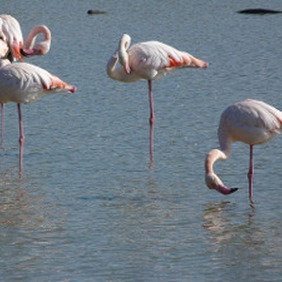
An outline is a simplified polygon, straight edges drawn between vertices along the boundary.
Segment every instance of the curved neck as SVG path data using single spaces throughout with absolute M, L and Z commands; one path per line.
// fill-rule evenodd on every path
M 118 54 L 120 64 L 123 66 L 127 74 L 129 74 L 130 73 L 129 58 L 127 51 L 130 45 L 131 41 L 130 35 L 124 34 L 121 38 L 119 43 Z
M 30 49 L 33 48 L 35 41 L 37 37 L 40 33 L 42 33 L 44 37 L 44 41 L 51 41 L 51 33 L 47 26 L 41 25 L 37 25 L 39 26 L 35 26 L 30 32 L 24 44 L 24 48 L 26 49 Z
M 205 170 L 206 174 L 213 173 L 214 173 L 213 167 L 214 163 L 218 160 L 226 160 L 229 156 L 231 152 L 231 148 L 228 149 L 223 151 L 218 149 L 214 149 L 209 152 L 206 158 L 205 163 Z
M 51 33 L 47 26 L 42 25 L 38 25 L 33 28 L 29 34 L 24 44 L 24 48 L 22 51 L 23 55 L 27 56 L 42 55 L 46 54 L 49 51 L 51 43 Z M 41 32 L 45 38 L 35 46 L 34 46 L 36 38 Z
M 116 80 L 124 82 L 134 82 L 140 79 L 139 77 L 138 77 L 132 72 L 129 74 L 128 75 L 123 67 L 118 67 L 117 69 L 117 64 L 119 61 L 118 51 L 112 55 L 107 64 L 107 68 L 106 68 L 108 76 L 113 79 Z

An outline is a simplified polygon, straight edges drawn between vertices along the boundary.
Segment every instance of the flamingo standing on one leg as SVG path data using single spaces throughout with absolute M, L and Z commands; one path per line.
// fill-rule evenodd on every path
M 23 62 L 22 56 L 29 57 L 37 55 L 43 55 L 49 52 L 50 47 L 51 43 L 51 33 L 47 26 L 43 25 L 39 25 L 34 27 L 29 34 L 25 42 L 23 41 L 22 32 L 19 24 L 17 20 L 13 17 L 9 15 L 0 15 L 0 39 L 7 43 L 9 50 L 5 54 L 1 54 L 0 59 L 7 58 L 12 62 L 18 59 Z M 2 111 L 1 120 L 2 128 L 1 135 L 2 133 L 1 143 L 3 146 L 4 136 L 4 116 L 5 104 L 1 102 L 1 113 Z M 41 32 L 45 39 L 34 46 L 36 38 Z
M 152 87 L 152 80 L 160 78 L 180 68 L 208 68 L 208 63 L 198 59 L 186 52 L 180 51 L 170 46 L 157 41 L 151 41 L 138 43 L 133 45 L 129 48 L 131 40 L 130 35 L 124 34 L 120 40 L 118 49 L 109 60 L 107 66 L 107 72 L 110 78 L 124 82 L 134 82 L 141 79 L 148 80 L 150 109 L 150 151 L 151 161 L 153 161 L 153 130 L 155 117 L 154 110 Z M 116 68 L 118 61 L 122 67 Z
M 253 162 L 253 145 L 262 144 L 270 140 L 282 131 L 282 112 L 275 108 L 261 101 L 248 99 L 244 101 L 228 107 L 222 114 L 218 130 L 220 149 L 214 149 L 210 151 L 205 160 L 205 178 L 207 186 L 211 189 L 214 189 L 225 195 L 235 192 L 239 188 L 229 188 L 225 186 L 218 176 L 214 173 L 213 166 L 217 160 L 224 160 L 228 158 L 231 152 L 231 146 L 232 142 L 240 141 L 250 145 L 250 162 L 248 175 L 249 185 L 249 198 L 251 203 L 253 203 L 252 197 L 253 195 L 253 175 L 254 171 Z
M 20 137 L 19 141 L 20 145 L 19 161 L 20 171 L 22 171 L 23 148 L 24 142 L 24 137 L 23 124 L 21 114 L 21 103 L 30 103 L 35 101 L 45 94 L 58 93 L 72 93 L 76 91 L 76 87 L 66 83 L 54 75 L 51 74 L 43 69 L 33 65 L 25 63 L 18 63 L 12 64 L 6 59 L 7 64 L 5 66 L 2 59 L 2 66 L 0 69 L 0 103 L 14 102 L 17 103 L 19 119 Z

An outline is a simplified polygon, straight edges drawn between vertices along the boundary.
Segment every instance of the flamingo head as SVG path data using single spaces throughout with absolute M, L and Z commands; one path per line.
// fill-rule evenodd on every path
M 206 186 L 207 184 L 208 188 L 213 189 L 224 195 L 228 195 L 233 193 L 239 189 L 237 188 L 230 188 L 224 185 L 223 183 L 218 176 L 214 173 L 210 173 L 206 174 Z
M 228 195 L 238 190 L 238 188 L 230 188 L 226 186 L 215 186 L 214 189 L 224 195 Z
M 50 49 L 50 41 L 48 41 L 46 40 L 39 43 L 34 47 L 31 49 L 21 49 L 21 54 L 26 57 L 30 57 L 39 55 L 44 55 L 48 53 Z

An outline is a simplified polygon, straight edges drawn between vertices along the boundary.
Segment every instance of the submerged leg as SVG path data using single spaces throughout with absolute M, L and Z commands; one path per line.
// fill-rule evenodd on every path
M 1 146 L 3 146 L 4 138 L 4 116 L 5 104 L 3 103 L 1 103 L 1 126 L 2 124 L 1 131 Z
M 252 195 L 253 197 L 253 177 L 254 173 L 253 162 L 253 145 L 250 145 L 250 160 L 248 176 L 249 184 L 249 198 L 251 203 L 253 204 Z
M 24 136 L 23 123 L 21 113 L 21 109 L 20 104 L 17 104 L 18 108 L 19 124 L 20 135 L 19 142 L 20 147 L 19 154 L 20 158 L 19 156 L 19 163 L 20 171 L 22 171 L 23 157 L 23 153 L 24 141 L 25 137 Z
M 153 140 L 154 122 L 155 118 L 154 109 L 153 97 L 152 88 L 152 81 L 150 80 L 148 80 L 149 93 L 150 111 L 150 120 L 149 118 L 150 124 L 150 151 L 151 163 L 152 163 L 154 159 L 153 156 Z

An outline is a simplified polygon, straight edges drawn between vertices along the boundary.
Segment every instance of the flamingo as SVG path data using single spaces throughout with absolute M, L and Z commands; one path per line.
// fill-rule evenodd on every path
M 51 33 L 47 26 L 43 25 L 38 25 L 33 28 L 30 32 L 25 42 L 24 42 L 21 29 L 19 24 L 17 20 L 13 17 L 9 15 L 0 15 L 0 39 L 7 43 L 9 50 L 4 53 L 0 54 L 0 59 L 8 58 L 12 62 L 17 59 L 23 62 L 22 56 L 29 57 L 37 55 L 44 55 L 48 53 L 50 48 L 51 42 Z M 1 102 L 1 110 L 2 114 L 1 118 L 2 128 L 1 135 L 2 133 L 1 143 L 3 146 L 4 136 L 4 116 L 5 104 Z M 41 32 L 45 39 L 34 46 L 36 38 Z
M 0 15 L 0 39 L 7 43 L 10 49 L 10 53 L 6 55 L 10 55 L 9 59 L 12 61 L 12 60 L 17 59 L 21 61 L 22 61 L 21 49 L 23 45 L 23 38 L 21 29 L 19 24 L 17 20 L 13 17 L 9 15 Z M 3 58 L 2 56 L 1 59 Z
M 19 120 L 19 124 L 20 136 L 19 141 L 20 145 L 19 156 L 19 163 L 20 171 L 22 171 L 23 150 L 24 140 L 24 134 L 22 117 L 21 112 L 21 103 L 31 103 L 35 101 L 45 94 L 58 93 L 73 93 L 76 91 L 76 87 L 68 84 L 52 74 L 41 68 L 31 64 L 25 63 L 16 63 L 12 64 L 7 60 L 1 60 L 0 75 L 0 103 L 14 102 L 17 103 Z
M 208 63 L 198 59 L 186 52 L 180 51 L 166 44 L 156 41 L 143 42 L 135 44 L 130 47 L 131 39 L 129 35 L 123 34 L 120 40 L 117 51 L 112 55 L 107 64 L 107 75 L 114 80 L 116 80 L 127 83 L 136 81 L 142 79 L 148 80 L 150 112 L 150 151 L 151 161 L 153 161 L 153 132 L 155 116 L 154 109 L 152 87 L 152 80 L 158 79 L 180 68 L 208 68 Z M 120 63 L 120 67 L 116 68 L 118 62 Z
M 17 59 L 23 62 L 22 56 L 26 56 L 28 57 L 38 55 L 43 55 L 49 52 L 51 41 L 51 33 L 47 26 L 43 25 L 38 25 L 33 28 L 30 32 L 25 42 L 24 42 L 21 29 L 19 23 L 15 18 L 10 15 L 0 15 L 0 39 L 7 43 L 10 49 L 11 53 L 11 57 L 9 57 L 10 61 Z M 37 37 L 41 32 L 44 36 L 44 40 L 40 42 L 34 47 L 34 43 Z
M 266 143 L 282 131 L 282 112 L 272 106 L 261 101 L 249 99 L 230 106 L 222 113 L 218 130 L 220 149 L 213 149 L 208 154 L 205 161 L 205 178 L 206 184 L 210 189 L 214 189 L 223 194 L 226 195 L 230 194 L 238 190 L 238 188 L 230 188 L 224 185 L 218 176 L 214 173 L 213 166 L 217 160 L 225 160 L 231 155 L 231 145 L 233 142 L 240 141 L 250 145 L 250 159 L 248 176 L 249 186 L 249 200 L 253 205 L 253 176 L 254 172 L 253 159 L 253 146 L 256 145 Z

